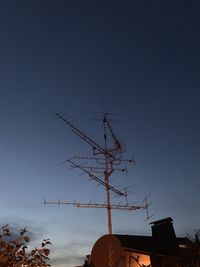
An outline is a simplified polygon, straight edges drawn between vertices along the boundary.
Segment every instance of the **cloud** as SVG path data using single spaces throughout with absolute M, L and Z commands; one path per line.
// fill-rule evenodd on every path
M 64 254 L 70 257 L 75 255 L 79 257 L 84 257 L 85 255 L 91 253 L 86 249 L 88 248 L 88 244 L 87 242 L 71 241 L 70 243 L 70 241 L 65 244 L 66 245 L 58 246 L 56 247 L 56 251 L 57 255 L 64 255 Z
M 86 242 L 82 241 L 72 240 L 66 244 L 59 247 L 56 247 L 56 251 L 54 255 L 54 252 L 49 263 L 53 265 L 51 266 L 56 266 L 69 264 L 69 266 L 81 265 L 84 263 L 85 257 L 85 256 L 91 252 L 87 251 L 87 248 L 90 244 L 90 242 Z
M 84 262 L 85 257 L 84 256 L 74 255 L 71 254 L 71 255 L 56 257 L 56 258 L 49 261 L 49 263 L 53 266 L 55 266 L 64 264 L 66 264 L 64 265 L 69 264 L 73 266 L 73 265 L 78 264 L 82 265 Z

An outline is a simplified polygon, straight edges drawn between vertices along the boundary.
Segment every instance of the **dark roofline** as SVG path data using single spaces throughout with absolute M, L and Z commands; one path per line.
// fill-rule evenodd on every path
M 153 237 L 149 236 L 128 235 L 116 235 L 115 233 L 115 235 L 120 242 L 121 246 L 125 248 L 128 251 L 133 251 L 142 252 L 145 254 L 149 254 L 154 255 L 152 254 L 163 255 L 175 255 L 177 254 L 176 247 L 175 248 L 170 246 L 170 244 L 166 242 L 157 242 Z
M 168 223 L 173 221 L 174 220 L 170 217 L 169 217 L 159 220 L 151 222 L 150 224 L 158 225 L 159 224 Z
M 189 255 L 190 253 L 193 257 L 197 257 L 198 252 L 199 250 L 195 244 L 186 237 L 180 237 L 176 238 L 176 246 L 172 248 L 169 242 L 160 242 L 156 241 L 153 237 L 149 236 L 129 235 L 125 235 L 115 234 L 114 236 L 119 240 L 121 245 L 125 250 L 130 251 L 140 252 L 146 254 L 153 255 L 157 255 L 168 256 L 166 255 L 176 256 L 184 254 L 184 253 Z M 186 245 L 187 249 L 182 249 L 178 246 L 181 244 Z

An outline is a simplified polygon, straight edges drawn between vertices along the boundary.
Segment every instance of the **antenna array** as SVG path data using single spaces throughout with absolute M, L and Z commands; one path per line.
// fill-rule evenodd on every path
M 98 203 L 87 203 L 60 201 L 44 201 L 44 204 L 63 204 L 72 205 L 76 207 L 87 208 L 100 208 L 107 209 L 108 229 L 108 233 L 112 235 L 112 228 L 111 211 L 112 209 L 123 210 L 129 210 L 127 211 L 142 209 L 146 209 L 147 213 L 147 219 L 149 219 L 149 215 L 148 210 L 149 205 L 146 197 L 143 205 L 129 205 L 127 198 L 127 188 L 118 189 L 110 184 L 110 177 L 113 173 L 120 172 L 127 172 L 127 168 L 121 165 L 128 164 L 135 164 L 134 160 L 123 159 L 122 155 L 124 151 L 120 142 L 113 130 L 110 121 L 108 112 L 101 114 L 100 119 L 102 121 L 103 129 L 103 146 L 100 145 L 78 128 L 72 123 L 68 120 L 60 113 L 56 113 L 56 116 L 69 126 L 73 132 L 75 134 L 92 148 L 92 157 L 74 157 L 65 161 L 73 168 L 77 168 L 79 169 L 89 176 L 90 179 L 96 181 L 100 185 L 104 187 L 106 191 L 106 203 L 102 204 Z M 111 193 L 121 197 L 125 197 L 126 201 L 125 205 L 117 204 L 111 204 Z M 91 165 L 80 163 L 83 159 L 93 163 Z

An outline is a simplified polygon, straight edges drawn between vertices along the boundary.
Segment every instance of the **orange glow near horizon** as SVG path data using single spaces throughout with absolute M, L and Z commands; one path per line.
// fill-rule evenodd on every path
M 126 263 L 126 267 L 136 267 L 143 266 L 143 265 L 147 266 L 151 264 L 150 257 L 149 255 L 139 254 L 140 253 L 135 253 L 131 252 L 133 253 L 127 253 L 127 255 L 126 259 L 127 259 Z

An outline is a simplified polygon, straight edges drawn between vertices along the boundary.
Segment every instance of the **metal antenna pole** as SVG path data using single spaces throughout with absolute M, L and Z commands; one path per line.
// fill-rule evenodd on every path
M 112 234 L 112 225 L 111 214 L 110 197 L 109 179 L 108 164 L 108 156 L 107 139 L 106 129 L 105 125 L 106 121 L 105 115 L 103 119 L 104 133 L 104 149 L 105 165 L 105 174 L 104 172 L 105 177 L 106 187 L 107 203 L 107 209 L 108 225 L 108 230 L 109 234 Z
M 111 126 L 110 121 L 108 118 L 108 113 L 101 114 L 101 121 L 103 122 L 104 144 L 103 146 L 100 145 L 73 124 L 62 115 L 60 113 L 56 113 L 56 116 L 69 126 L 73 132 L 75 134 L 84 141 L 91 147 L 93 152 L 93 156 L 85 157 L 74 157 L 71 159 L 67 159 L 65 162 L 69 163 L 71 168 L 77 168 L 79 169 L 89 176 L 90 179 L 95 181 L 99 185 L 103 186 L 106 191 L 106 203 L 94 203 L 90 202 L 88 203 L 64 201 L 44 201 L 44 204 L 56 204 L 58 205 L 63 204 L 72 205 L 76 207 L 85 208 L 102 208 L 107 210 L 108 232 L 111 236 L 112 232 L 112 217 L 111 210 L 125 210 L 130 211 L 142 209 L 147 209 L 147 219 L 149 216 L 148 209 L 149 205 L 146 197 L 143 205 L 128 205 L 127 195 L 128 195 L 126 188 L 124 190 L 120 190 L 115 187 L 110 185 L 110 178 L 111 174 L 118 172 L 126 172 L 127 168 L 123 166 L 121 169 L 120 165 L 127 163 L 131 163 L 135 164 L 135 160 L 128 160 L 122 158 L 122 146 L 119 140 L 116 136 Z M 121 197 L 125 197 L 125 204 L 111 204 L 111 192 Z M 93 166 L 86 163 L 81 163 L 82 159 L 89 161 L 93 161 L 95 165 Z

